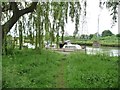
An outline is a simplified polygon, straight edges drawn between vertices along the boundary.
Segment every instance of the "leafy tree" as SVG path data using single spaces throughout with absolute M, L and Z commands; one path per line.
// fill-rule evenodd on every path
M 108 36 L 112 36 L 114 34 L 109 30 L 104 30 L 102 33 L 102 35 L 103 37 Z
M 94 35 L 95 34 L 90 34 L 89 37 L 89 39 L 92 39 Z
M 80 37 L 80 39 L 88 39 L 89 36 L 84 34 L 83 33 Z
M 120 34 L 116 34 L 116 37 L 120 37 Z

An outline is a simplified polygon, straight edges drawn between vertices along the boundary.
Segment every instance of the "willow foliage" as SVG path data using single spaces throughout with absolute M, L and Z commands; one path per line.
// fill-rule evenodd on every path
M 18 30 L 21 34 L 22 32 L 22 36 L 26 35 L 26 37 L 30 36 L 30 38 L 29 38 L 33 45 L 35 41 L 36 49 L 37 47 L 42 48 L 43 46 L 43 42 L 45 39 L 48 43 L 48 41 L 54 42 L 59 43 L 60 36 L 61 34 L 61 40 L 64 41 L 64 38 L 65 26 L 68 22 L 68 17 L 70 17 L 72 22 L 76 23 L 75 24 L 75 30 L 73 34 L 75 38 L 79 30 L 80 19 L 80 15 L 83 14 L 86 16 L 87 12 L 86 13 L 87 0 L 82 0 L 79 1 L 81 2 L 77 2 L 73 0 L 72 2 L 54 2 L 51 0 L 50 0 L 46 2 L 39 2 L 38 1 L 37 6 L 33 13 L 28 14 L 21 19 L 19 17 L 20 24 L 23 25 L 19 27 L 21 27 L 23 31 L 19 31 L 18 28 L 15 29 L 14 34 L 16 37 Z M 100 0 L 100 5 L 98 6 L 102 7 L 104 5 L 111 10 L 112 20 L 113 18 L 113 23 L 115 23 L 117 22 L 117 18 L 118 8 L 119 2 L 118 2 L 114 0 L 110 1 L 112 0 L 103 1 L 105 0 Z M 15 12 L 15 10 L 13 13 L 13 10 L 8 10 L 6 9 L 10 9 L 12 4 L 14 3 L 8 2 L 2 2 L 2 4 L 1 4 L 3 9 L 2 11 L 2 15 L 1 22 L 3 26 L 8 20 L 9 22 L 9 20 Z M 19 10 L 20 10 L 24 9 L 28 7 L 33 4 L 30 2 L 26 2 L 20 3 L 22 2 L 17 2 L 16 4 Z M 3 36 L 5 36 L 4 40 L 3 41 L 4 47 L 6 47 L 5 43 L 6 41 L 5 39 L 7 34 L 4 30 Z M 85 8 L 82 8 L 81 7 L 82 4 L 81 3 L 82 1 L 85 3 L 83 4 Z M 83 13 L 81 13 L 81 11 L 82 9 L 86 11 Z M 29 16 L 28 17 L 28 18 L 25 17 Z M 28 24 L 28 25 L 26 24 L 27 22 Z M 8 29 L 7 31 L 9 31 Z

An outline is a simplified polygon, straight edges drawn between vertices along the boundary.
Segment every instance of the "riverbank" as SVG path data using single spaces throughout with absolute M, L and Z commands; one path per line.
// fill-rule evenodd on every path
M 81 39 L 83 38 L 77 38 L 79 37 L 74 38 L 71 36 L 65 37 L 65 40 L 69 40 L 72 41 L 70 42 L 74 44 L 85 45 L 86 44 L 88 46 L 92 46 L 92 45 L 94 41 L 98 41 L 101 45 L 101 46 L 112 47 L 120 47 L 120 37 L 118 37 L 114 35 L 110 36 L 102 37 L 97 38 L 96 36 L 96 38 L 94 37 L 90 39 L 91 38 L 83 39 L 85 38 Z
M 93 44 L 93 42 L 80 41 L 82 42 L 78 41 L 79 42 L 75 41 L 77 42 L 70 42 L 73 44 L 83 45 L 84 47 L 84 45 L 88 46 L 92 46 Z M 100 43 L 101 46 L 112 47 L 120 47 L 120 43 L 117 44 L 113 43 Z

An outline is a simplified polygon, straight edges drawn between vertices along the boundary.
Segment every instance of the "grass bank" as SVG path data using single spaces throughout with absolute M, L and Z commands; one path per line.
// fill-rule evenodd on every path
M 70 42 L 74 44 L 85 45 L 86 44 L 88 46 L 92 46 L 94 40 L 95 42 L 96 40 L 100 42 L 101 46 L 105 46 L 114 47 L 120 47 L 120 43 L 119 42 L 120 38 L 115 36 L 116 35 L 111 35 L 113 36 L 100 37 L 98 38 L 86 39 L 87 40 L 78 38 L 75 39 L 71 37 L 72 38 L 66 38 L 72 41 Z
M 75 41 L 71 43 L 74 44 L 83 45 L 92 46 L 93 45 L 93 41 Z M 111 43 L 113 42 L 110 43 L 106 42 L 102 42 L 100 41 L 101 46 L 114 47 L 120 47 L 120 44 L 118 43 Z
M 16 51 L 11 55 L 5 56 L 4 55 L 2 60 L 3 66 L 3 71 L 2 75 L 3 81 L 2 80 L 3 88 L 8 88 L 6 87 L 13 88 L 59 88 L 63 87 L 72 88 L 101 88 L 114 87 L 118 87 L 118 57 L 111 57 L 104 55 L 88 55 L 78 52 L 74 52 L 70 54 L 66 55 L 61 54 L 53 51 L 46 50 L 42 50 L 42 53 L 40 54 L 39 50 L 31 50 L 27 49 L 29 50 Z
M 118 87 L 118 58 L 116 57 L 112 57 L 112 58 L 108 56 L 104 55 L 84 55 L 86 54 L 75 52 L 77 53 L 73 53 L 69 55 L 67 60 L 66 61 L 66 71 L 65 78 L 66 76 L 67 85 L 68 87 L 73 88 L 73 87 L 76 88 L 108 88 L 112 87 L 113 88 Z

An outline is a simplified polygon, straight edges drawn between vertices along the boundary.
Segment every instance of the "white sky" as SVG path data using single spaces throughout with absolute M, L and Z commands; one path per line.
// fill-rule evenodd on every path
M 99 0 L 87 0 L 87 6 L 88 4 L 87 9 L 87 22 L 86 26 L 87 28 L 88 34 L 93 34 L 97 32 L 98 28 L 98 14 L 100 14 L 99 21 L 99 32 L 101 35 L 102 31 L 110 29 L 108 30 L 112 31 L 112 33 L 117 34 L 118 32 L 118 23 L 116 23 L 116 25 L 112 28 L 111 29 L 112 23 L 112 17 L 110 15 L 110 11 L 109 13 L 108 9 L 104 8 L 101 10 L 100 11 L 99 4 Z M 65 30 L 70 34 L 68 35 L 72 35 L 74 31 L 74 23 L 71 22 L 69 18 L 69 23 L 67 24 Z M 83 29 L 79 28 L 79 32 L 81 35 L 82 31 L 81 30 Z

